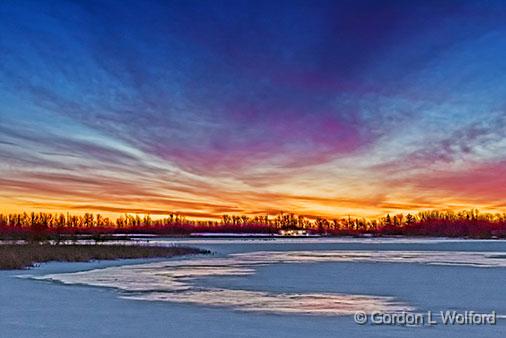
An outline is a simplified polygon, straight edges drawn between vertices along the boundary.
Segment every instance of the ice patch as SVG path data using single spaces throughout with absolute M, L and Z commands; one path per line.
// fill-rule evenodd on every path
M 489 252 L 466 252 L 444 251 L 354 251 L 337 251 L 262 251 L 247 253 L 241 253 L 230 255 L 241 261 L 247 261 L 255 264 L 264 263 L 307 263 L 330 262 L 369 262 L 392 263 L 412 263 L 435 265 L 452 265 L 475 267 L 506 267 L 505 253 Z
M 208 289 L 176 293 L 152 292 L 140 295 L 123 296 L 123 298 L 143 300 L 176 302 L 181 303 L 189 303 L 217 307 L 229 307 L 240 311 L 286 314 L 306 314 L 330 316 L 351 315 L 358 311 L 363 311 L 369 313 L 377 311 L 382 312 L 393 312 L 410 311 L 412 308 L 389 297 L 352 295 L 342 294 L 309 293 L 303 294 L 276 293 L 241 290 L 212 288 Z
M 412 311 L 412 307 L 391 297 L 325 293 L 282 293 L 246 290 L 215 288 L 198 285 L 195 280 L 202 277 L 223 276 L 246 276 L 254 274 L 257 266 L 273 264 L 289 264 L 335 262 L 367 262 L 454 265 L 485 268 L 495 267 L 506 268 L 506 260 L 503 253 L 460 252 L 362 251 L 259 251 L 255 252 L 232 254 L 224 258 L 204 258 L 172 260 L 145 264 L 118 266 L 79 272 L 46 275 L 31 278 L 56 281 L 67 284 L 81 284 L 93 286 L 114 288 L 122 291 L 121 297 L 130 299 L 187 303 L 218 307 L 227 307 L 242 311 L 256 311 L 270 313 L 306 314 L 321 315 L 350 315 L 357 311 L 372 312 L 376 311 L 389 312 Z

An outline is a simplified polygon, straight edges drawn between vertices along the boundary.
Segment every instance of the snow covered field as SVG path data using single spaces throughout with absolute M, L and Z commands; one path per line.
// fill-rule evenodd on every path
M 506 241 L 486 241 L 423 239 L 335 239 L 319 238 L 297 239 L 165 239 L 152 239 L 153 243 L 189 245 L 212 250 L 215 255 L 144 261 L 140 260 L 84 263 L 50 263 L 28 271 L 0 271 L 0 337 L 272 337 L 503 337 L 506 332 L 506 289 Z M 425 313 L 432 310 L 439 325 L 357 325 L 352 317 L 356 311 L 396 313 Z M 443 325 L 437 315 L 444 310 L 469 311 L 497 314 L 497 325 Z

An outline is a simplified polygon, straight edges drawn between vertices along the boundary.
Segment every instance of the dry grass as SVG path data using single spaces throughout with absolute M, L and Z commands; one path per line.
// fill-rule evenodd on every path
M 2 244 L 0 247 L 0 270 L 13 269 L 21 269 L 31 267 L 38 263 L 53 261 L 70 262 L 83 262 L 95 260 L 104 260 L 123 259 L 144 258 L 167 257 L 182 255 L 208 253 L 208 251 L 193 248 L 183 247 L 169 247 L 140 245 L 106 245 L 64 244 L 60 245 L 42 244 Z

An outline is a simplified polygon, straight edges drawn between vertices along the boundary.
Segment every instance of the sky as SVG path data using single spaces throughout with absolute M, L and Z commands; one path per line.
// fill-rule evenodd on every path
M 160 216 L 176 211 L 191 218 L 214 218 L 224 214 L 271 215 L 284 211 L 309 216 L 339 217 L 348 215 L 374 218 L 385 214 L 434 209 L 478 209 L 494 212 L 506 212 L 506 3 L 502 1 L 238 1 L 40 1 L 8 0 L 0 1 L 0 212 L 34 210 L 102 213 L 113 217 L 127 212 Z

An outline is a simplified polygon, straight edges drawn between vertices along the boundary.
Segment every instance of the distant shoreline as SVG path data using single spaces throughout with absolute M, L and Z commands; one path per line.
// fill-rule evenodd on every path
M 171 233 L 147 233 L 137 232 L 125 233 L 107 233 L 89 234 L 85 233 L 69 235 L 65 234 L 42 236 L 39 238 L 34 238 L 30 235 L 4 236 L 0 233 L 0 244 L 40 243 L 45 244 L 84 244 L 89 245 L 110 242 L 129 242 L 133 243 L 141 241 L 148 243 L 150 239 L 163 238 L 192 239 L 340 239 L 442 239 L 469 240 L 506 240 L 506 237 L 489 236 L 485 237 L 475 236 L 446 236 L 434 234 L 414 235 L 372 234 L 341 234 L 343 235 L 330 234 L 282 235 L 278 233 L 229 233 L 225 232 L 219 233 L 212 232 L 206 233 L 175 234 Z
M 270 216 L 222 215 L 222 220 L 189 220 L 177 213 L 171 213 L 169 217 L 153 219 L 148 215 L 134 215 L 126 214 L 113 220 L 99 214 L 87 213 L 83 215 L 73 215 L 69 213 L 21 212 L 10 214 L 0 214 L 0 238 L 4 239 L 40 241 L 52 240 L 56 241 L 80 239 L 86 235 L 92 240 L 101 241 L 110 237 L 132 234 L 149 234 L 167 236 L 191 236 L 198 233 L 215 234 L 228 234 L 224 236 L 236 236 L 231 234 L 241 234 L 245 236 L 277 236 L 290 237 L 335 236 L 379 237 L 392 236 L 426 237 L 479 238 L 506 238 L 506 214 L 481 213 L 476 209 L 455 212 L 450 210 L 433 210 L 421 211 L 416 214 L 400 214 L 374 219 L 339 217 L 328 219 L 321 217 L 310 218 L 300 215 L 281 213 L 276 216 Z
M 85 244 L 45 244 L 27 243 L 25 244 L 4 244 L 0 245 L 0 270 L 26 269 L 37 265 L 37 264 L 55 261 L 64 262 L 86 262 L 100 260 L 133 259 L 138 258 L 157 258 L 209 253 L 209 251 L 195 248 L 185 247 L 175 247 L 153 246 L 142 244 Z

